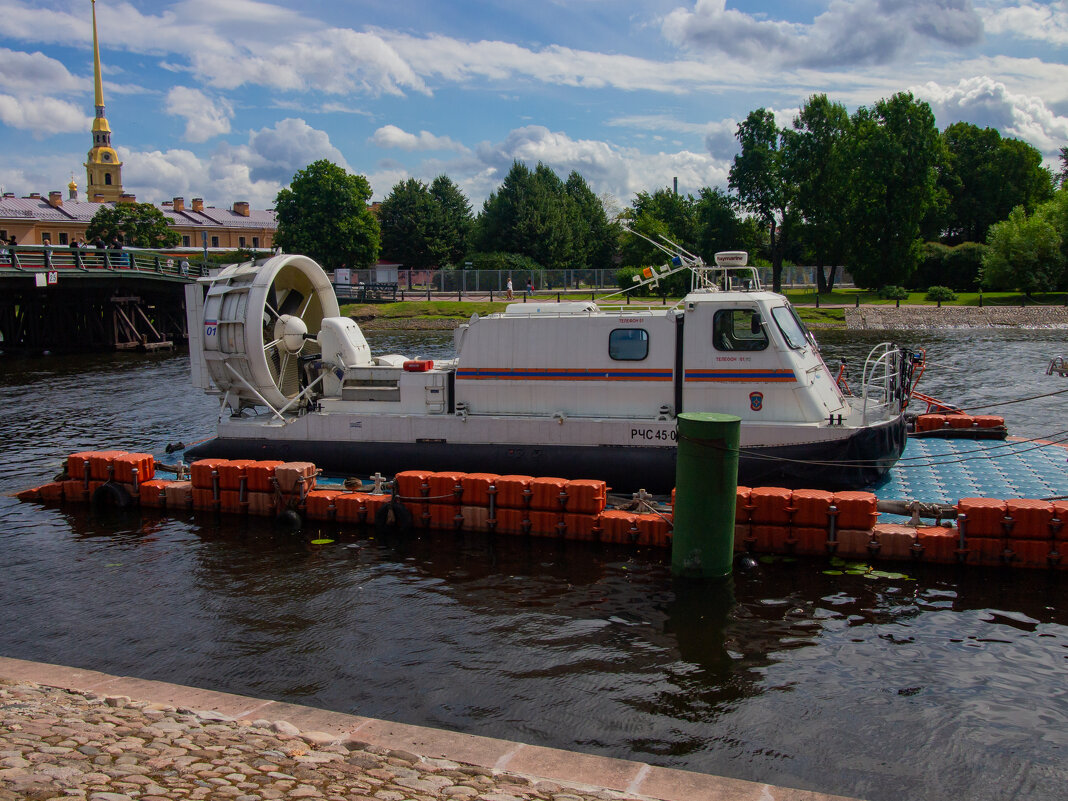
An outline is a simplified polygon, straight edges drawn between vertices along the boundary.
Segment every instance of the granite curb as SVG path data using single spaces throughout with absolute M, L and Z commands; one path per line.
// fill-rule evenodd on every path
M 157 801 L 228 798 L 246 801 L 293 798 L 353 800 L 366 797 L 387 801 L 442 798 L 479 799 L 486 801 L 585 801 L 589 799 L 659 799 L 663 801 L 848 801 L 840 797 L 622 760 L 339 713 L 315 708 L 76 668 L 0 657 L 0 770 L 0 801 L 10 798 L 81 798 L 85 801 Z M 84 760 L 85 743 L 72 754 L 78 713 L 92 718 L 91 736 L 99 738 L 114 730 L 117 736 L 95 759 L 120 775 L 118 793 L 103 780 L 96 791 L 75 788 L 46 795 L 16 792 L 9 787 L 55 789 L 56 776 L 81 774 L 78 766 L 60 765 L 62 753 Z M 125 759 L 128 771 L 151 771 L 134 763 L 142 758 L 159 768 L 170 751 L 186 751 L 193 754 L 239 754 L 237 766 L 205 764 L 197 784 L 167 792 L 167 787 L 152 784 L 153 795 L 128 787 L 129 775 L 109 762 Z M 296 779 L 277 765 L 265 765 L 286 778 L 264 790 L 267 779 L 247 764 L 255 747 L 263 754 L 297 753 Z M 158 720 L 169 715 L 168 726 L 179 726 L 182 739 L 171 742 L 160 732 Z M 310 754 L 284 747 L 287 738 L 308 744 Z M 317 776 L 306 762 L 317 760 L 327 763 Z M 24 717 L 33 735 L 18 737 Z M 42 737 L 48 726 L 56 726 L 53 738 Z M 133 743 L 130 754 L 123 753 L 123 743 Z M 182 772 L 169 765 L 169 775 Z M 35 769 L 51 771 L 35 777 Z M 168 781 L 141 777 L 138 781 Z M 205 745 L 218 737 L 219 745 Z

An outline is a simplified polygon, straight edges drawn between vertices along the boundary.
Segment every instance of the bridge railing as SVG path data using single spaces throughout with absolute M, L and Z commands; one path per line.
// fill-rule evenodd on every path
M 133 248 L 111 249 L 0 245 L 0 269 L 31 270 L 132 271 L 195 277 L 205 274 L 203 265 L 178 256 L 172 256 L 153 251 Z

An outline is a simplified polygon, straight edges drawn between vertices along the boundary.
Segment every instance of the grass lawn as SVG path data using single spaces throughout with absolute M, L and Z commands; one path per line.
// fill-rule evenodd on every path
M 341 306 L 341 315 L 359 319 L 372 318 L 399 319 L 429 319 L 438 318 L 467 319 L 474 313 L 484 316 L 496 312 L 503 312 L 507 303 L 441 301 L 406 301 L 402 302 L 375 304 L 346 304 Z

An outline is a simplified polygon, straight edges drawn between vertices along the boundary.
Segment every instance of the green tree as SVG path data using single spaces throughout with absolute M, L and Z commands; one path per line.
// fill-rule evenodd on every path
M 1042 164 L 1041 154 L 1029 144 L 1016 139 L 1005 139 L 993 128 L 982 128 L 966 122 L 957 122 L 947 127 L 941 135 L 946 155 L 946 164 L 939 177 L 939 185 L 948 198 L 942 229 L 946 241 L 952 244 L 966 241 L 983 242 L 991 225 L 1006 218 L 1013 208 L 1021 204 L 1029 214 L 1052 196 L 1052 176 Z
M 474 220 L 469 200 L 455 183 L 445 175 L 440 175 L 431 183 L 429 193 L 437 208 L 437 222 L 435 257 L 437 264 L 459 266 L 469 250 L 469 240 Z
M 781 290 L 781 277 L 786 235 L 790 229 L 788 219 L 791 210 L 792 188 L 786 180 L 780 131 L 771 112 L 762 108 L 749 113 L 745 121 L 739 124 L 736 135 L 742 150 L 735 158 L 729 173 L 728 186 L 737 192 L 743 206 L 755 215 L 768 230 L 772 265 L 773 289 L 777 292 Z
M 109 245 L 116 238 L 127 245 L 144 248 L 168 248 L 176 246 L 180 240 L 179 234 L 171 228 L 167 219 L 159 209 L 148 203 L 136 203 L 130 204 L 120 203 L 113 206 L 101 205 L 87 226 L 85 236 L 90 242 L 100 238 Z
M 307 255 L 329 271 L 340 267 L 368 268 L 378 259 L 380 247 L 380 230 L 378 222 L 368 205 L 372 193 L 370 185 L 365 176 L 348 174 L 343 168 L 325 159 L 314 162 L 295 174 L 289 187 L 281 190 L 274 201 L 278 226 L 274 243 L 285 251 Z
M 737 216 L 737 200 L 718 188 L 703 187 L 698 193 L 693 210 L 696 227 L 695 240 L 695 252 L 703 257 L 707 263 L 711 263 L 716 252 L 727 250 L 745 249 L 748 245 L 743 227 Z
M 541 163 L 533 170 L 517 160 L 498 189 L 488 197 L 476 223 L 476 240 L 479 251 L 513 253 L 528 257 L 543 267 L 554 269 L 589 266 L 604 260 L 608 247 L 605 241 L 611 234 L 603 204 L 596 198 L 577 174 L 573 174 L 566 185 L 552 169 Z
M 694 198 L 689 195 L 680 195 L 665 187 L 652 193 L 638 192 L 629 208 L 625 210 L 623 215 L 628 227 L 640 236 L 624 233 L 621 239 L 620 255 L 622 266 L 640 267 L 662 264 L 666 259 L 664 253 L 642 237 L 664 244 L 669 240 L 691 252 L 698 251 L 697 220 Z
M 851 192 L 846 214 L 848 227 L 845 232 L 850 252 L 850 264 L 854 279 L 862 288 L 904 284 L 915 269 L 919 258 L 921 225 L 937 197 L 935 184 L 942 148 L 933 113 L 927 103 L 915 100 L 911 93 L 899 93 L 888 99 L 881 100 L 872 107 L 860 107 L 853 116 L 848 158 L 851 171 Z
M 1058 185 L 1062 188 L 1068 187 L 1068 146 L 1066 146 L 1061 148 L 1059 152 L 1060 158 L 1060 170 L 1056 177 Z
M 995 290 L 1019 290 L 1028 294 L 1038 291 L 1048 291 L 1061 284 L 1064 274 L 1065 261 L 1062 249 L 1062 234 L 1058 224 L 1058 205 L 1056 201 L 1041 206 L 1032 216 L 1021 206 L 1014 208 L 1007 219 L 991 226 L 983 262 L 982 282 L 984 287 Z
M 379 207 L 377 216 L 381 231 L 382 253 L 384 258 L 398 262 L 409 268 L 421 270 L 438 264 L 437 256 L 440 248 L 434 240 L 438 223 L 438 208 L 426 184 L 413 178 L 409 178 L 396 184 Z
M 619 226 L 609 220 L 602 201 L 590 188 L 584 178 L 575 171 L 571 171 L 565 184 L 566 194 L 575 208 L 572 221 L 574 250 L 576 261 L 575 266 L 581 268 L 606 269 L 610 267 L 616 250 L 619 233 Z
M 793 129 L 783 131 L 783 169 L 786 180 L 794 187 L 797 211 L 803 223 L 803 240 L 815 263 L 818 292 L 833 290 L 837 265 L 843 262 L 845 254 L 842 210 L 848 203 L 850 179 L 848 171 L 847 150 L 850 133 L 850 120 L 844 105 L 830 102 L 825 94 L 811 96 L 793 122 Z M 824 270 L 830 265 L 829 276 Z

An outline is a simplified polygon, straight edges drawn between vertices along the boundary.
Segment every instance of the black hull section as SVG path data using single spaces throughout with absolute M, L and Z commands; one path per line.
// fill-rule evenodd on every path
M 212 458 L 299 461 L 311 461 L 328 474 L 366 476 L 378 472 L 387 476 L 406 470 L 481 472 L 583 479 L 603 479 L 616 493 L 643 490 L 667 494 L 675 485 L 675 450 L 671 448 L 600 446 L 595 447 L 527 445 L 468 445 L 452 443 L 419 443 L 296 441 L 218 438 L 186 450 L 186 459 Z M 905 421 L 900 419 L 858 431 L 850 437 L 831 442 L 744 449 L 739 464 L 739 484 L 746 486 L 779 486 L 791 488 L 858 489 L 876 483 L 900 457 L 906 442 Z

